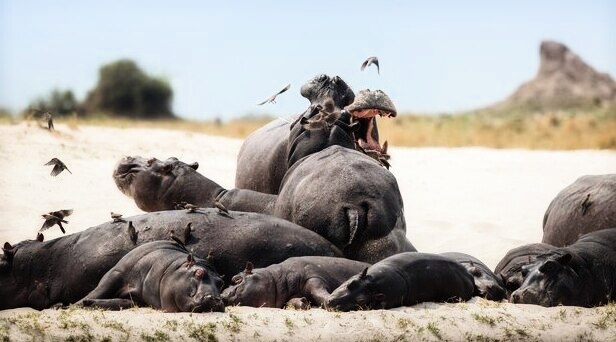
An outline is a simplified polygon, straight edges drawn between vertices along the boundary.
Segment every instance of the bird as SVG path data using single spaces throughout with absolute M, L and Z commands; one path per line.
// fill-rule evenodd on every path
M 232 217 L 229 213 L 228 209 L 221 203 L 219 201 L 215 201 L 213 205 L 214 205 L 214 207 L 218 209 L 218 214 L 229 218 L 233 218 Z
M 192 229 L 192 224 L 190 221 L 185 228 L 183 233 L 184 243 L 187 243 L 189 240 L 191 235 Z
M 198 207 L 192 204 L 188 203 L 184 205 L 184 208 L 190 213 L 194 213 Z
M 581 205 L 582 209 L 582 215 L 585 215 L 587 212 L 592 203 L 590 200 L 590 194 L 587 194 L 586 198 L 585 199 L 582 203 Z
M 42 233 L 38 232 L 37 235 L 36 240 L 40 242 L 43 242 L 44 240 L 44 235 Z
M 122 218 L 123 215 L 118 213 L 111 212 L 110 214 L 112 219 L 114 223 L 119 222 L 124 222 L 124 220 Z
M 375 56 L 371 57 L 369 57 L 362 63 L 361 67 L 361 71 L 362 71 L 367 67 L 373 64 L 376 65 L 377 69 L 377 73 L 380 74 L 379 63 L 378 58 Z
M 53 123 L 53 115 L 51 112 L 47 111 L 42 114 L 42 118 L 46 120 L 47 120 L 48 128 L 49 131 L 51 131 L 55 130 Z
M 130 222 L 129 220 L 127 230 L 130 240 L 134 243 L 132 244 L 136 244 L 138 237 L 138 233 L 135 228 L 131 220 Z
M 45 220 L 39 232 L 46 230 L 57 224 L 60 228 L 63 234 L 65 234 L 65 230 L 61 223 L 68 223 L 68 221 L 64 220 L 64 217 L 68 216 L 72 214 L 73 210 L 69 209 L 70 210 L 62 210 L 51 212 L 41 215 Z
M 262 105 L 269 102 L 271 103 L 275 103 L 275 100 L 277 96 L 283 93 L 289 89 L 290 89 L 291 85 L 292 84 L 289 84 L 277 93 L 273 95 L 264 101 L 260 103 L 258 103 L 258 105 Z
M 62 172 L 63 170 L 67 170 L 68 172 L 72 174 L 72 173 L 62 161 L 57 158 L 53 158 L 43 166 L 53 165 L 55 165 L 54 166 L 50 174 L 55 177 L 56 176 Z

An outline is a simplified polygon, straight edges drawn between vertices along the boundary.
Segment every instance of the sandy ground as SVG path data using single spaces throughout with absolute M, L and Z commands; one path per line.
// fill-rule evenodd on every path
M 47 310 L 40 313 L 22 309 L 0 312 L 0 339 L 8 334 L 16 340 L 55 336 L 63 339 L 73 337 L 160 340 L 190 337 L 207 340 L 209 336 L 223 340 L 254 339 L 272 340 L 323 339 L 391 340 L 398 339 L 483 339 L 616 339 L 616 310 L 614 306 L 592 309 L 562 307 L 547 309 L 535 306 L 499 304 L 476 299 L 464 304 L 432 304 L 396 310 L 352 313 L 335 313 L 318 310 L 303 312 L 263 309 L 231 308 L 224 314 L 163 314 L 150 310 L 132 310 L 119 313 L 77 310 Z M 551 199 L 563 188 L 582 175 L 616 172 L 616 151 L 547 151 L 501 150 L 478 148 L 391 148 L 393 172 L 397 177 L 404 200 L 408 237 L 420 251 L 431 252 L 459 251 L 473 254 L 493 268 L 509 249 L 521 244 L 540 241 L 543 214 Z M 109 211 L 120 212 L 126 216 L 142 213 L 131 201 L 117 190 L 111 178 L 113 166 L 124 155 L 152 156 L 161 159 L 173 156 L 188 162 L 199 161 L 200 172 L 226 187 L 234 185 L 235 159 L 242 141 L 193 133 L 157 129 L 130 129 L 84 126 L 73 129 L 61 124 L 57 125 L 58 132 L 52 134 L 32 124 L 23 123 L 16 125 L 0 125 L 0 219 L 0 242 L 34 238 L 43 221 L 39 214 L 54 210 L 72 208 L 76 212 L 68 218 L 67 233 L 76 232 L 109 220 Z M 63 160 L 73 173 L 64 172 L 55 178 L 50 176 L 51 167 L 42 165 L 53 157 Z M 105 319 L 120 322 L 130 335 L 119 329 L 104 327 Z M 46 239 L 58 238 L 62 233 L 56 229 L 46 232 Z M 63 327 L 59 316 L 68 321 Z

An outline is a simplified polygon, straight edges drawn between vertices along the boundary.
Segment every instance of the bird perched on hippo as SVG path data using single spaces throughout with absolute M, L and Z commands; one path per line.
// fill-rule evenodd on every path
M 343 251 L 347 258 L 368 262 L 375 262 L 399 252 L 416 251 L 407 239 L 402 199 L 395 177 L 375 160 L 353 149 L 335 145 L 314 153 L 302 143 L 310 142 L 310 138 L 321 133 L 311 131 L 298 121 L 291 132 L 295 137 L 291 155 L 294 161 L 284 178 L 278 195 L 268 194 L 242 189 L 225 189 L 215 182 L 198 173 L 195 168 L 174 158 L 163 161 L 138 157 L 125 157 L 118 164 L 113 174 L 116 184 L 121 191 L 134 199 L 138 207 L 146 211 L 173 209 L 176 203 L 183 201 L 210 208 L 217 202 L 230 210 L 264 213 L 282 218 L 314 231 L 327 239 Z M 349 116 L 341 115 L 333 125 L 322 125 L 318 130 L 327 130 L 331 139 L 353 144 Z
M 378 141 L 378 131 L 375 116 L 394 117 L 398 114 L 393 103 L 384 93 L 372 92 L 379 95 L 367 98 L 368 93 L 360 93 L 357 98 L 349 86 L 338 76 L 332 77 L 322 74 L 316 76 L 303 85 L 300 91 L 301 95 L 310 101 L 309 107 L 294 120 L 277 119 L 262 127 L 249 135 L 244 141 L 238 154 L 235 187 L 239 189 L 247 189 L 269 194 L 275 194 L 279 192 L 281 182 L 289 166 L 287 162 L 289 153 L 289 144 L 293 142 L 288 138 L 292 122 L 296 122 L 303 117 L 307 119 L 313 116 L 318 107 L 325 108 L 328 102 L 333 105 L 331 112 L 338 114 L 346 108 L 353 118 L 353 122 L 357 122 L 358 126 L 353 135 L 354 141 L 359 143 L 359 141 L 368 142 L 372 149 L 379 147 L 379 151 L 383 152 Z
M 193 213 L 181 210 L 155 212 L 125 218 L 126 222 L 107 222 L 73 234 L 46 241 L 27 240 L 14 245 L 6 243 L 0 256 L 0 310 L 28 306 L 37 309 L 47 308 L 58 303 L 69 304 L 78 301 L 95 288 L 105 273 L 115 266 L 121 258 L 134 249 L 148 242 L 169 239 L 173 231 L 182 233 L 182 242 L 199 257 L 209 256 L 208 260 L 220 274 L 225 274 L 228 278 L 244 269 L 245 262 L 251 260 L 257 267 L 264 267 L 297 256 L 315 255 L 341 257 L 343 253 L 332 244 L 314 232 L 279 218 L 255 213 L 244 213 L 229 211 L 228 216 L 219 215 L 219 209 L 199 208 Z M 191 229 L 186 235 L 186 227 L 190 224 Z

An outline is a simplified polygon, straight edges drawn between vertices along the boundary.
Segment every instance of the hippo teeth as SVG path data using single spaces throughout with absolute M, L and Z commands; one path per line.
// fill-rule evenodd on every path
M 369 142 L 365 141 L 363 138 L 359 138 L 357 142 L 360 147 L 366 152 L 376 152 L 381 153 L 382 149 L 378 142 L 373 141 Z M 372 139 L 367 139 L 370 140 Z

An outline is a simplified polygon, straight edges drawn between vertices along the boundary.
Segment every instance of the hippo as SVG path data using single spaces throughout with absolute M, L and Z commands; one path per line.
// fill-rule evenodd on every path
M 332 77 L 322 74 L 315 77 L 302 86 L 300 94 L 310 101 L 309 107 L 294 120 L 277 119 L 252 133 L 246 138 L 240 149 L 237 160 L 235 187 L 239 189 L 246 189 L 269 194 L 278 194 L 281 182 L 288 168 L 287 160 L 290 142 L 288 138 L 292 123 L 304 118 L 309 118 L 318 107 L 324 107 L 327 103 L 331 103 L 333 112 L 340 113 L 342 109 L 346 109 L 353 117 L 353 121 L 357 123 L 358 127 L 354 134 L 354 141 L 369 150 L 376 150 L 380 153 L 386 153 L 379 143 L 378 131 L 376 123 L 376 116 L 395 117 L 397 113 L 395 107 L 389 98 L 378 92 L 360 91 L 358 98 L 344 81 L 338 76 Z
M 332 244 L 314 232 L 279 218 L 255 213 L 234 212 L 222 213 L 219 209 L 199 208 L 192 212 L 185 210 L 162 211 L 123 218 L 121 222 L 109 222 L 79 232 L 43 242 L 29 241 L 18 244 L 0 257 L 0 310 L 26 306 L 43 309 L 59 303 L 70 304 L 83 298 L 96 287 L 102 277 L 130 251 L 145 243 L 158 240 L 166 240 L 175 235 L 198 257 L 206 258 L 217 271 L 224 275 L 223 279 L 229 283 L 231 276 L 244 269 L 246 261 L 252 261 L 256 267 L 265 267 L 285 260 L 290 257 L 312 255 L 342 257 L 342 252 Z M 128 232 L 131 223 L 135 230 L 135 235 Z
M 487 265 L 486 265 L 478 259 L 470 255 L 456 252 L 449 252 L 440 254 L 458 262 L 467 269 L 474 279 L 475 290 L 474 295 L 482 297 L 489 300 L 498 301 L 506 298 L 506 291 L 502 279 L 494 274 Z
M 353 127 L 350 114 L 342 113 L 334 118 L 321 112 L 310 119 L 297 121 L 291 129 L 289 154 L 290 166 L 282 181 L 279 194 L 269 194 L 243 189 L 225 189 L 215 182 L 198 173 L 194 164 L 188 164 L 171 157 L 164 161 L 139 157 L 124 157 L 116 166 L 113 176 L 119 189 L 134 200 L 138 207 L 146 211 L 168 210 L 183 201 L 204 207 L 212 207 L 215 203 L 231 210 L 262 213 L 282 218 L 314 231 L 327 239 L 343 251 L 346 258 L 372 263 L 399 252 L 415 251 L 413 245 L 407 240 L 402 199 L 395 177 L 377 160 L 353 149 Z M 320 137 L 324 137 L 335 144 L 321 150 Z
M 528 273 L 520 288 L 513 292 L 510 299 L 513 303 L 536 304 L 548 307 L 560 305 L 590 307 L 608 303 L 616 298 L 616 227 L 592 232 L 582 236 L 578 241 L 571 245 L 557 248 L 545 254 L 529 267 Z
M 365 269 L 359 274 L 353 276 L 333 291 L 325 303 L 327 307 L 345 311 L 360 309 L 385 309 L 416 304 L 429 301 L 452 301 L 467 300 L 472 297 L 475 289 L 473 277 L 466 268 L 454 260 L 443 256 L 426 253 L 407 252 L 391 256 Z
M 232 277 L 233 285 L 224 290 L 222 296 L 227 305 L 240 305 L 256 307 L 269 307 L 280 308 L 284 307 L 293 299 L 290 306 L 297 308 L 306 308 L 311 304 L 317 306 L 322 306 L 332 291 L 353 275 L 370 266 L 370 264 L 342 258 L 314 256 L 289 258 L 281 263 L 258 269 L 253 269 L 251 264 L 242 272 Z M 300 305 L 295 306 L 294 302 L 299 299 Z
M 161 241 L 149 242 L 141 245 L 128 253 L 110 270 L 104 275 L 95 289 L 79 302 L 85 306 L 94 306 L 102 308 L 115 310 L 132 307 L 133 305 L 146 306 L 170 312 L 202 312 L 213 311 L 224 312 L 224 305 L 220 296 L 220 290 L 224 283 L 214 268 L 204 259 L 191 255 L 184 246 L 172 241 Z
M 498 264 L 495 269 L 494 272 L 497 277 L 500 277 L 507 291 L 507 297 L 509 297 L 512 292 L 519 288 L 523 282 L 527 272 L 527 267 L 535 262 L 535 260 L 540 256 L 557 248 L 553 246 L 543 243 L 533 243 L 514 248 L 509 251 Z
M 575 243 L 581 235 L 597 230 L 616 227 L 616 174 L 607 174 L 603 175 L 588 175 L 580 177 L 573 183 L 558 193 L 549 205 L 544 216 L 543 225 L 543 242 L 559 247 L 563 247 Z

